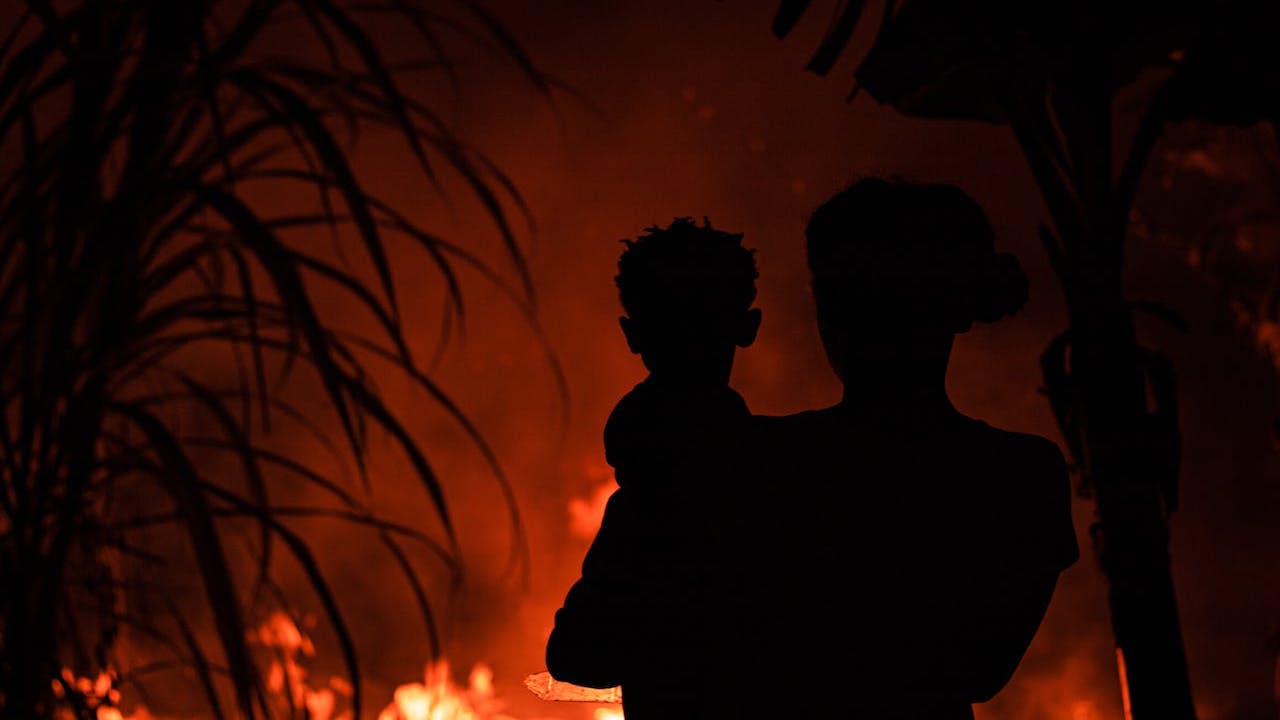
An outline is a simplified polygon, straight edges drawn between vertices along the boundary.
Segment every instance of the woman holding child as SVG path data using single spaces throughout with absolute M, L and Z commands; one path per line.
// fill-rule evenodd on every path
M 994 251 L 993 233 L 982 208 L 955 186 L 868 178 L 841 190 L 813 213 L 806 228 L 806 249 L 822 342 L 845 391 L 836 406 L 780 417 L 747 417 L 739 398 L 730 412 L 704 416 L 706 398 L 725 397 L 734 348 L 750 345 L 760 318 L 744 292 L 734 296 L 721 259 L 702 251 L 675 252 L 666 276 L 704 287 L 709 300 L 688 315 L 723 331 L 699 334 L 686 322 L 684 338 L 702 337 L 701 349 L 676 363 L 718 367 L 702 390 L 668 384 L 653 421 L 614 427 L 611 442 L 628 446 L 645 482 L 676 494 L 631 494 L 622 479 L 582 573 L 558 614 L 548 648 L 548 668 L 557 680 L 595 686 L 622 685 L 626 717 L 890 718 L 940 720 L 972 718 L 971 704 L 989 699 L 1007 683 L 1041 622 L 1060 573 L 1078 558 L 1065 463 L 1056 445 L 1045 438 L 999 429 L 958 412 L 946 395 L 946 373 L 954 338 L 978 322 L 993 322 L 1016 312 L 1027 298 L 1027 280 L 1014 257 Z M 690 247 L 705 241 L 693 234 L 683 240 Z M 685 423 L 660 421 L 677 416 L 699 420 Z

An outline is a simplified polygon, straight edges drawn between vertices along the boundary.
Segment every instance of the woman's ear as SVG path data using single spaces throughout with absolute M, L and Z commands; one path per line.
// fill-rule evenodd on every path
M 760 326 L 762 318 L 762 311 L 758 308 L 752 308 L 745 313 L 738 329 L 734 340 L 736 345 L 744 348 L 753 344 L 757 336 Z

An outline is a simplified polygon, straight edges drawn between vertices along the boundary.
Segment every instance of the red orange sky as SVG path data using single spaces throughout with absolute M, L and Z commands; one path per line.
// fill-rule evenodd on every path
M 438 376 L 491 439 L 513 481 L 529 530 L 530 582 L 526 587 L 497 578 L 508 541 L 497 492 L 468 446 L 438 411 L 390 378 L 385 384 L 440 465 L 477 578 L 453 609 L 450 652 L 458 666 L 486 659 L 521 712 L 555 714 L 520 693 L 519 678 L 541 667 L 541 644 L 554 610 L 575 574 L 586 544 L 570 532 L 569 505 L 607 481 L 599 434 L 612 403 L 643 375 L 621 339 L 613 277 L 620 239 L 676 216 L 707 216 L 719 227 L 743 232 L 758 256 L 763 327 L 757 344 L 740 354 L 733 381 L 757 413 L 787 413 L 832 403 L 839 393 L 818 345 L 804 271 L 801 232 L 806 215 L 823 198 L 860 173 L 890 173 L 960 183 L 989 208 L 1000 249 L 1016 252 L 1032 278 L 1032 301 L 1020 315 L 996 326 L 977 328 L 959 341 L 949 381 L 957 407 L 996 425 L 1058 438 L 1047 404 L 1039 394 L 1038 353 L 1065 323 L 1060 297 L 1034 235 L 1042 205 L 1010 134 L 998 126 L 908 120 L 864 97 L 847 104 L 849 60 L 825 80 L 801 71 L 823 25 L 818 11 L 785 43 L 768 33 L 773 2 L 504 2 L 489 3 L 540 66 L 577 92 L 555 91 L 551 103 L 539 96 L 510 64 L 472 52 L 458 56 L 464 84 L 461 98 L 440 95 L 445 118 L 510 174 L 530 206 L 537 228 L 525 238 L 539 303 L 538 318 L 568 380 L 568 407 L 562 406 L 539 346 L 510 303 L 478 277 L 465 275 L 469 330 L 445 355 Z M 1159 248 L 1134 247 L 1130 254 L 1133 295 L 1167 301 L 1191 315 L 1192 331 L 1185 336 L 1151 328 L 1147 338 L 1172 355 L 1182 377 L 1186 446 L 1183 509 L 1174 520 L 1173 551 L 1195 691 L 1205 719 L 1261 717 L 1271 691 L 1274 651 L 1269 639 L 1280 626 L 1280 465 L 1269 442 L 1276 392 L 1266 364 L 1234 335 L 1228 310 L 1200 279 Z M 1081 499 L 1075 516 L 1084 558 L 1065 574 L 1041 632 L 1011 685 L 978 716 L 987 720 L 1040 717 L 1085 720 L 1120 717 L 1103 584 L 1088 551 L 1089 502 Z M 422 648 L 404 628 L 413 613 L 386 610 L 404 599 L 343 536 L 330 535 L 323 541 L 339 575 L 358 591 L 351 607 L 376 691 L 414 678 Z M 496 237 L 464 200 L 449 215 L 430 188 L 404 170 L 403 155 L 375 139 L 361 147 L 361 168 L 373 186 L 416 211 L 424 222 L 496 259 Z M 396 270 L 411 287 L 406 306 L 422 308 L 410 339 L 424 348 L 434 336 L 439 296 L 436 284 L 415 280 L 422 258 L 402 252 Z M 411 516 L 416 488 L 397 483 L 394 462 L 388 460 L 382 504 Z

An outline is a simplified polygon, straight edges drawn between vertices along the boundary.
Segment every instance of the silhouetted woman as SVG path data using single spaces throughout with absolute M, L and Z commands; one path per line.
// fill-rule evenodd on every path
M 958 411 L 947 398 L 946 377 L 953 340 L 976 322 L 994 322 L 1019 310 L 1027 298 L 1027 280 L 1015 257 L 994 251 L 992 228 L 978 204 L 955 186 L 873 178 L 858 181 L 817 208 L 806 228 L 807 252 L 821 338 L 831 365 L 843 383 L 843 399 L 831 408 L 757 420 L 762 481 L 758 550 L 765 599 L 758 630 L 746 630 L 759 674 L 754 689 L 771 709 L 796 717 L 972 719 L 970 704 L 990 699 L 1012 676 L 1045 612 L 1059 573 L 1077 559 L 1065 462 L 1057 446 L 1046 438 L 998 429 Z M 977 381 L 998 385 L 1007 381 L 993 375 Z

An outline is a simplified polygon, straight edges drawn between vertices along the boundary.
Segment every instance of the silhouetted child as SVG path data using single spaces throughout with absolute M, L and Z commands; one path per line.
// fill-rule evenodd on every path
M 754 342 L 762 314 L 754 308 L 756 268 L 752 251 L 741 246 L 742 237 L 679 217 L 666 228 L 654 227 L 627 245 L 620 258 L 616 280 L 625 314 L 619 321 L 630 351 L 639 355 L 650 374 L 616 405 L 604 429 L 606 455 L 619 486 L 610 500 L 599 531 L 583 563 L 582 575 L 567 595 L 546 648 L 548 668 L 555 679 L 594 688 L 621 685 L 627 720 L 671 716 L 673 706 L 686 711 L 708 701 L 711 645 L 716 643 L 706 621 L 716 587 L 712 580 L 724 551 L 716 542 L 726 522 L 732 522 L 732 505 L 722 501 L 740 475 L 733 467 L 750 410 L 728 383 L 736 349 Z
M 761 312 L 754 308 L 756 269 L 752 252 L 741 245 L 742 234 L 727 233 L 680 217 L 665 229 L 654 227 L 635 241 L 627 241 L 616 280 L 625 314 L 619 321 L 630 351 L 640 356 L 650 375 L 619 401 L 606 424 L 604 435 L 607 462 L 613 467 L 618 484 L 648 491 L 651 485 L 678 492 L 681 487 L 670 487 L 672 465 L 703 454 L 699 445 L 708 423 L 716 424 L 750 416 L 744 401 L 728 386 L 736 348 L 749 346 L 754 340 L 760 323 Z

